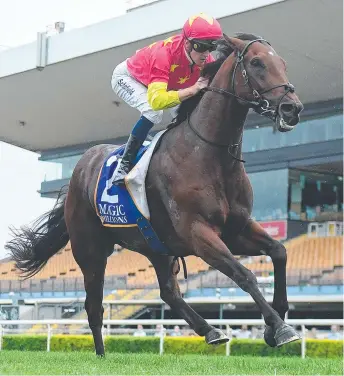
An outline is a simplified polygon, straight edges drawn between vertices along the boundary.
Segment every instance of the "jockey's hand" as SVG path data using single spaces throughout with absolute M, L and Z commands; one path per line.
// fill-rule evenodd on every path
M 193 85 L 187 88 L 178 90 L 178 92 L 179 100 L 182 102 L 187 99 L 192 97 L 199 93 L 201 90 L 208 86 L 209 82 L 209 78 L 204 77 L 200 77 L 197 82 Z
M 196 83 L 194 84 L 195 94 L 195 95 L 200 91 L 206 87 L 208 86 L 209 82 L 209 78 L 204 77 L 200 77 Z

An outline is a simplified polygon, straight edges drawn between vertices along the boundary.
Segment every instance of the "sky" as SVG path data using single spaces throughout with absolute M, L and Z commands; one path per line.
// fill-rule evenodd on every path
M 0 208 L 0 259 L 6 256 L 4 248 L 5 242 L 11 239 L 8 227 L 12 226 L 17 228 L 28 223 L 33 221 L 42 214 L 49 210 L 53 207 L 55 200 L 43 198 L 42 199 L 37 191 L 40 189 L 40 183 L 44 180 L 45 170 L 50 170 L 45 162 L 38 162 L 38 155 L 32 152 L 24 150 L 14 146 L 3 143 L 0 143 Z
M 66 25 L 65 31 L 95 23 L 124 14 L 126 7 L 125 0 L 35 0 L 0 0 L 0 51 L 5 49 L 32 42 L 36 39 L 37 32 L 46 30 L 47 26 L 53 24 L 57 21 L 63 21 Z M 38 191 L 45 175 L 54 170 L 51 163 L 38 161 L 38 154 L 10 145 L 0 142 L 0 259 L 7 256 L 4 246 L 7 241 L 11 239 L 9 231 L 9 226 L 18 227 L 28 224 L 53 207 L 55 200 L 40 197 Z
M 59 21 L 66 22 L 66 31 L 72 29 L 81 27 L 107 19 L 115 17 L 125 12 L 125 0 L 44 0 L 0 0 L 0 45 L 13 47 L 31 42 L 35 40 L 38 31 L 45 31 L 47 26 Z

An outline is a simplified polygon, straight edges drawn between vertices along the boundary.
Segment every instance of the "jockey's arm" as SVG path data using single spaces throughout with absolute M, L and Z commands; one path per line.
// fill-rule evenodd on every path
M 148 86 L 147 95 L 147 99 L 149 104 L 154 111 L 157 111 L 176 106 L 187 99 L 195 95 L 208 84 L 208 80 L 203 78 L 198 80 L 195 84 L 187 88 L 176 90 L 167 90 L 172 61 L 171 52 L 167 49 L 161 48 L 156 53 L 151 62 L 151 70 L 150 74 L 151 82 Z M 209 61 L 213 60 L 210 54 Z
M 203 85 L 198 81 L 197 83 L 188 88 L 181 89 L 177 91 L 171 90 L 167 92 L 167 83 L 163 82 L 154 82 L 148 85 L 148 89 L 147 94 L 148 102 L 152 109 L 156 111 L 176 106 L 187 99 L 195 95 L 200 91 L 202 87 L 207 85 Z

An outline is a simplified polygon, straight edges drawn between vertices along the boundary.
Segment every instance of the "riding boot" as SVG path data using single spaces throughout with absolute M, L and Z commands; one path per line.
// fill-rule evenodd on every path
M 124 178 L 130 171 L 133 166 L 134 161 L 140 148 L 143 143 L 143 140 L 139 139 L 135 136 L 131 134 L 126 145 L 122 158 L 119 160 L 118 165 L 115 172 L 114 177 L 112 184 L 117 185 L 124 184 Z

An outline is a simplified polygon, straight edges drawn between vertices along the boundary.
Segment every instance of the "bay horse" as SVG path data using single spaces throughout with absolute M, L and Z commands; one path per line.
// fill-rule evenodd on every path
M 223 332 L 210 325 L 183 300 L 173 266 L 175 256 L 195 255 L 230 278 L 243 290 L 250 294 L 262 313 L 266 324 L 264 338 L 269 346 L 280 346 L 300 338 L 297 332 L 283 321 L 288 308 L 286 286 L 286 249 L 281 243 L 271 238 L 251 216 L 253 201 L 252 187 L 244 168 L 241 151 L 245 119 L 250 108 L 274 121 L 278 130 L 282 132 L 291 130 L 299 121 L 299 115 L 303 107 L 286 75 L 286 63 L 264 39 L 251 34 L 242 34 L 232 38 L 225 36 L 218 49 L 219 58 L 204 69 L 203 75 L 208 75 L 211 79 L 209 86 L 200 96 L 183 103 L 177 118 L 178 125 L 171 127 L 163 136 L 159 146 L 152 157 L 146 179 L 146 192 L 151 215 L 151 223 L 158 236 L 171 252 L 171 256 L 159 255 L 151 250 L 137 228 L 105 228 L 96 213 L 93 199 L 98 175 L 106 158 L 117 147 L 113 145 L 98 145 L 87 150 L 75 167 L 69 185 L 67 194 L 57 202 L 53 210 L 40 218 L 32 228 L 24 227 L 15 232 L 15 237 L 6 246 L 24 276 L 28 278 L 40 271 L 47 261 L 70 241 L 74 257 L 83 272 L 86 295 L 85 305 L 97 355 L 104 356 L 104 347 L 101 331 L 103 323 L 103 293 L 104 275 L 108 257 L 116 244 L 137 252 L 147 257 L 155 268 L 160 288 L 161 297 L 198 335 L 203 336 L 208 344 L 217 344 L 229 341 Z M 275 278 L 273 302 L 270 307 L 258 288 L 256 277 L 236 259 L 234 255 L 268 255 L 272 258 Z

